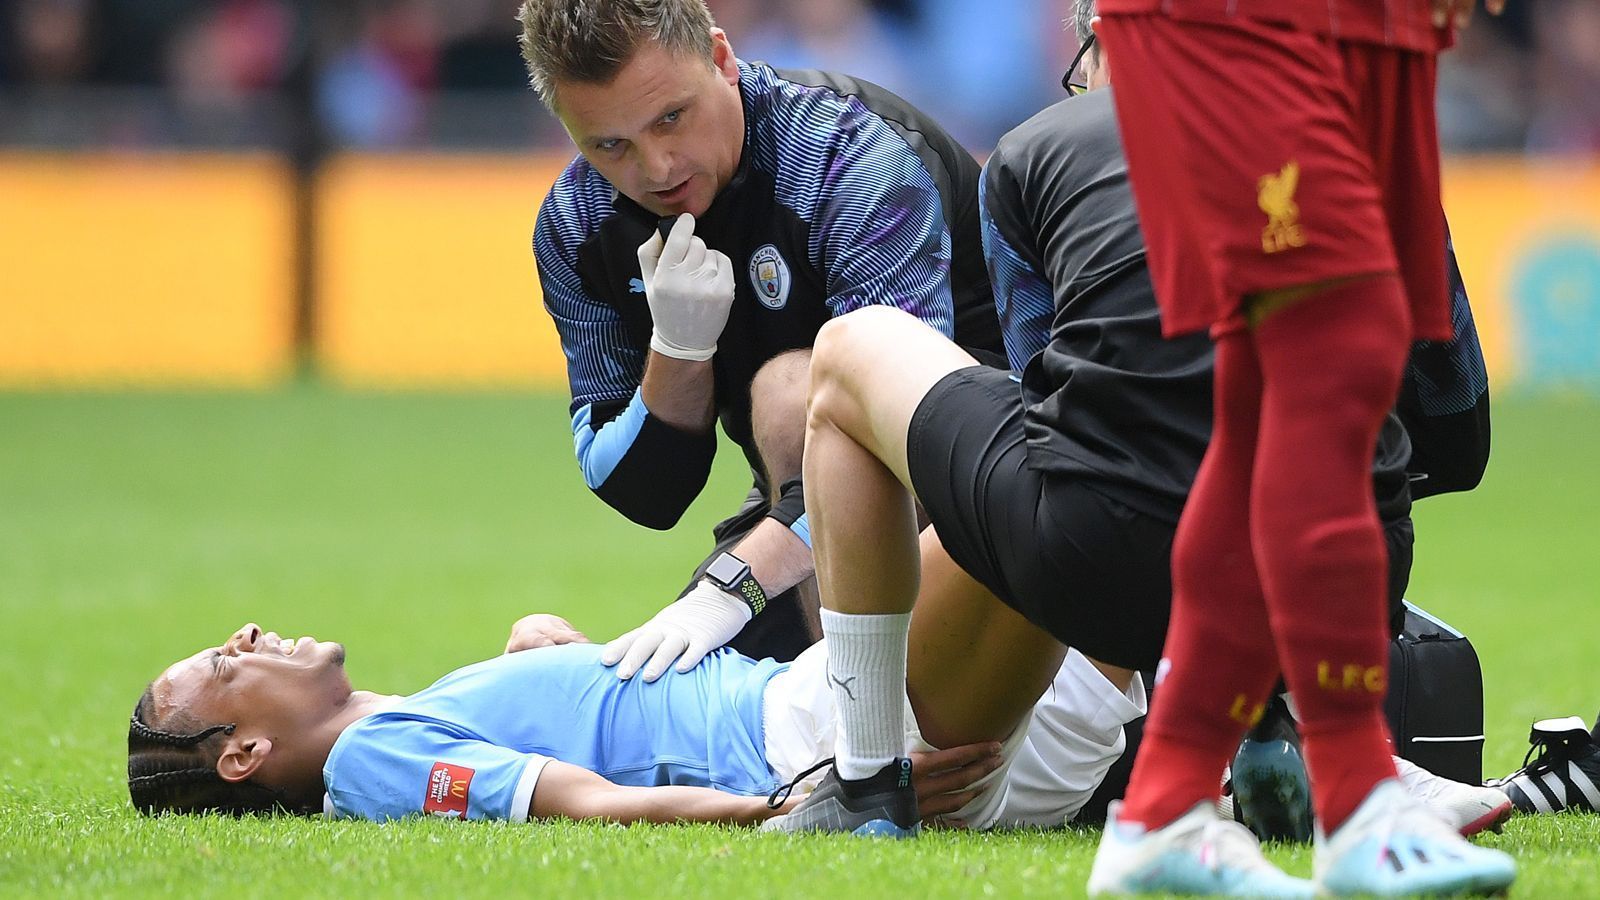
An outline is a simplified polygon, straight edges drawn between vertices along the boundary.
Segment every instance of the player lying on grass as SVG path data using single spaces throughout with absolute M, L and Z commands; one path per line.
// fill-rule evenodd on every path
M 549 643 L 585 641 L 508 654 L 462 668 L 408 698 L 351 689 L 341 644 L 304 638 L 292 642 L 248 624 L 222 643 L 172 665 L 148 687 L 135 708 L 129 728 L 129 791 L 134 805 L 145 813 L 286 811 L 383 820 L 421 814 L 520 821 L 552 817 L 619 821 L 756 823 L 776 814 L 766 798 L 831 754 L 836 725 L 823 645 L 814 646 L 791 664 L 752 660 L 729 649 L 718 650 L 688 673 L 667 672 L 655 682 L 619 679 L 599 662 L 600 650 L 560 620 L 548 616 Z M 1121 724 L 1145 711 L 1142 687 L 1119 693 L 1080 655 L 1069 656 L 1056 673 L 1048 699 L 1035 707 L 1008 679 L 1005 653 L 986 658 L 987 675 L 962 684 L 960 697 L 945 697 L 937 684 L 923 699 L 945 710 L 942 723 L 991 738 L 936 753 L 913 729 L 904 740 L 931 752 L 919 754 L 916 792 L 925 812 L 971 826 L 1059 824 L 1087 799 L 1121 748 Z M 960 652 L 965 641 L 930 617 L 917 636 L 931 654 Z M 982 610 L 951 610 L 955 618 Z
M 284 811 L 385 819 L 417 814 L 518 820 L 554 816 L 616 820 L 757 822 L 773 814 L 762 794 L 805 775 L 833 747 L 836 725 L 823 645 L 808 650 L 791 665 L 753 661 L 725 649 L 689 673 L 669 672 L 655 682 L 617 680 L 597 663 L 598 650 L 584 636 L 559 617 L 535 614 L 516 623 L 507 650 L 534 648 L 461 669 L 411 698 L 352 691 L 343 669 L 344 647 L 308 639 L 287 642 L 250 624 L 221 644 L 171 666 L 141 696 L 129 728 L 129 788 L 134 805 L 145 812 Z M 1122 724 L 1146 708 L 1139 683 L 1120 693 L 1080 654 L 1069 654 L 1020 734 L 1013 728 L 1007 743 L 979 743 L 918 755 L 917 800 L 926 815 L 975 826 L 1056 826 L 1074 817 L 1123 749 Z M 1002 658 L 985 652 L 988 673 L 957 658 L 949 666 L 978 687 L 922 717 L 942 728 L 981 732 L 1005 717 L 986 715 L 985 702 L 1017 703 L 1015 691 L 997 691 Z M 1009 615 L 999 606 L 953 608 L 951 593 L 930 593 L 929 608 L 944 608 L 950 629 L 918 643 L 925 650 L 948 653 L 982 629 L 982 617 Z M 929 680 L 935 661 L 914 652 L 923 707 L 947 699 L 949 689 Z M 1471 788 L 1424 775 L 1423 786 L 1446 809 Z M 932 547 L 930 584 L 961 580 L 961 573 Z M 926 746 L 914 732 L 907 741 Z

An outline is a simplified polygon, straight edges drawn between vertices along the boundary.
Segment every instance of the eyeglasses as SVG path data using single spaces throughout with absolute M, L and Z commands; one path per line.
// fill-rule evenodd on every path
M 1088 88 L 1086 83 L 1073 80 L 1073 76 L 1079 69 L 1088 52 L 1095 45 L 1095 35 L 1091 32 L 1087 38 L 1082 41 L 1079 48 L 1061 81 L 1062 86 L 1071 96 L 1086 92 Z

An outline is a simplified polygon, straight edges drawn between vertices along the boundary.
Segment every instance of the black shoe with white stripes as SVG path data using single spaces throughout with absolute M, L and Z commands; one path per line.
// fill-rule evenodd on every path
M 1500 788 L 1509 796 L 1518 811 L 1525 814 L 1546 813 L 1575 810 L 1593 813 L 1600 810 L 1600 745 L 1579 717 L 1541 720 L 1533 725 L 1530 735 L 1531 746 L 1522 768 L 1504 778 L 1489 782 L 1489 786 Z

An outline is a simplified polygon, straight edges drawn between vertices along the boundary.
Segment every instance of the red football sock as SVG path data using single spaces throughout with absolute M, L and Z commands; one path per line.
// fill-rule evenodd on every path
M 1238 332 L 1219 338 L 1216 356 L 1214 434 L 1178 527 L 1173 550 L 1174 596 L 1160 682 L 1119 820 L 1158 829 L 1219 792 L 1222 771 L 1238 745 L 1242 733 L 1255 719 L 1279 672 L 1250 540 L 1248 517 L 1251 479 L 1256 451 L 1262 377 L 1249 334 Z
M 1279 657 L 1297 706 L 1316 809 L 1325 832 L 1332 833 L 1380 780 L 1394 777 L 1382 707 L 1386 687 L 1388 652 L 1385 628 L 1386 553 L 1377 516 L 1370 475 L 1379 426 L 1395 400 L 1411 340 L 1409 310 L 1398 278 L 1382 277 L 1343 284 L 1299 300 L 1269 315 L 1254 331 L 1265 384 L 1250 514 L 1254 548 Z

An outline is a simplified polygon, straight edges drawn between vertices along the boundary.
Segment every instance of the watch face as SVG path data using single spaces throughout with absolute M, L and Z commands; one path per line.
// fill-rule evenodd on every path
M 749 567 L 736 557 L 726 553 L 722 553 L 711 563 L 706 572 L 707 576 L 720 584 L 731 587 L 736 586 Z

